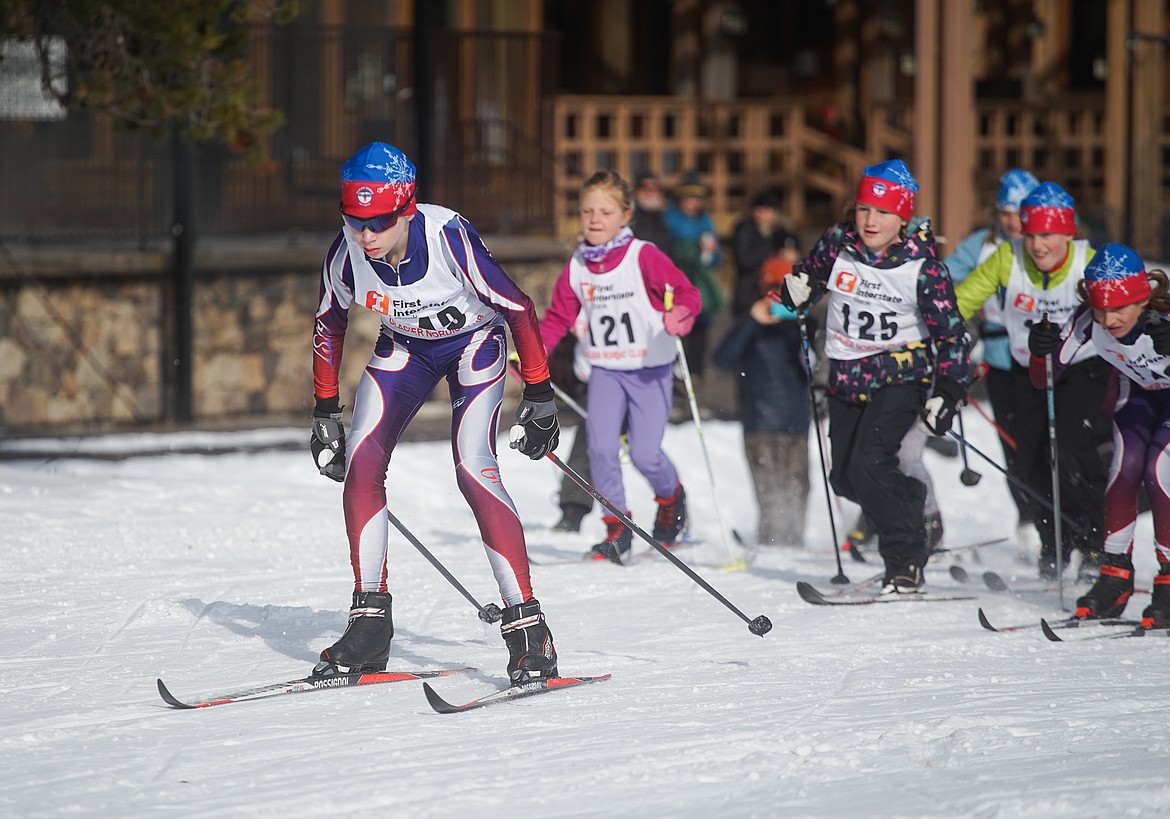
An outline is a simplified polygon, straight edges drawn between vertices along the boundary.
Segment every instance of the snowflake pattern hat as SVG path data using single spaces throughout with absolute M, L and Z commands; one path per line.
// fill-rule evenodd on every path
M 859 183 L 855 200 L 857 204 L 866 204 L 896 214 L 904 220 L 909 220 L 913 213 L 915 196 L 920 187 L 905 162 L 900 159 L 895 159 L 866 167 Z
M 1054 182 L 1044 182 L 1035 187 L 1021 202 L 1020 209 L 1022 232 L 1026 234 L 1047 233 L 1075 235 L 1076 231 L 1075 216 L 1075 205 L 1072 196 Z
M 416 169 L 406 156 L 397 148 L 381 142 L 373 142 L 358 150 L 341 168 L 342 190 L 341 205 L 344 213 L 364 218 L 388 214 L 413 215 L 416 210 Z
M 1022 201 L 1039 183 L 1034 175 L 1024 169 L 1014 168 L 1002 174 L 999 180 L 999 185 L 995 207 L 997 211 L 1008 213 L 1019 213 Z
M 1134 304 L 1151 297 L 1151 289 L 1144 262 L 1134 250 L 1121 244 L 1109 243 L 1100 248 L 1085 269 L 1084 276 L 1090 306 L 1095 309 L 1112 309 Z

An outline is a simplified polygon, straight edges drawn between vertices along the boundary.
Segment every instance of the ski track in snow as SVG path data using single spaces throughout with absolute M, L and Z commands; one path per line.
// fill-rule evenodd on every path
M 690 424 L 668 428 L 666 444 L 686 484 L 697 545 L 678 554 L 749 617 L 767 613 L 775 628 L 763 638 L 664 559 L 624 567 L 575 561 L 603 533 L 597 509 L 578 536 L 550 532 L 560 474 L 550 462 L 531 462 L 501 445 L 501 471 L 529 532 L 532 568 L 566 674 L 614 674 L 606 683 L 448 717 L 432 713 L 417 682 L 296 695 L 193 711 L 170 710 L 156 695 L 157 676 L 181 699 L 302 676 L 344 627 L 352 582 L 337 484 L 317 476 L 306 450 L 167 455 L 101 461 L 72 455 L 212 445 L 254 447 L 306 437 L 301 429 L 63 439 L 53 460 L 0 460 L 0 647 L 7 659 L 0 674 L 0 816 L 281 817 L 354 810 L 423 817 L 472 816 L 517 811 L 555 816 L 748 817 L 1164 817 L 1170 804 L 1167 639 L 1048 643 L 1038 631 L 996 635 L 979 628 L 976 608 L 1001 625 L 1060 615 L 1055 594 L 995 595 L 977 583 L 984 567 L 1024 582 L 1033 576 L 1006 543 L 982 549 L 983 565 L 961 558 L 976 582 L 961 587 L 947 575 L 945 557 L 927 571 L 931 590 L 976 594 L 978 601 L 828 609 L 803 604 L 793 585 L 803 579 L 828 592 L 836 571 L 814 438 L 806 549 L 769 548 L 747 572 L 721 572 L 726 556 L 698 439 Z M 398 533 L 391 530 L 391 590 L 395 596 L 392 670 L 476 665 L 479 672 L 434 680 L 435 689 L 452 703 L 473 699 L 506 681 L 503 640 Z M 392 510 L 481 603 L 500 602 L 471 517 L 455 485 L 448 443 L 400 445 L 388 481 Z M 961 486 L 961 461 L 927 451 L 951 546 L 1014 532 L 1015 517 L 1001 476 L 972 454 L 981 484 Z M 755 509 L 738 423 L 710 422 L 703 427 L 724 519 L 747 538 L 754 531 Z M 648 485 L 627 466 L 627 491 L 636 522 L 649 526 L 655 509 Z M 1139 586 L 1148 586 L 1154 570 L 1149 515 L 1142 515 L 1135 552 Z M 966 420 L 972 443 L 999 456 L 992 430 L 973 411 Z M 852 581 L 877 572 L 876 554 L 869 566 L 843 561 Z M 1136 596 L 1128 613 L 1137 616 L 1149 597 Z M 842 533 L 855 509 L 846 502 Z

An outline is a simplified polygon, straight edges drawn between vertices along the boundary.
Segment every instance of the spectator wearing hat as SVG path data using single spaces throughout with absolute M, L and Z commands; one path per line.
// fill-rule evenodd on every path
M 321 474 L 344 484 L 341 494 L 354 587 L 348 626 L 338 641 L 321 652 L 317 676 L 380 671 L 386 667 L 393 632 L 388 555 L 388 504 L 386 478 L 391 457 L 404 431 L 441 379 L 448 383 L 452 412 L 452 451 L 458 485 L 477 522 L 479 534 L 504 603 L 501 632 L 509 653 L 508 672 L 513 685 L 557 676 L 557 656 L 539 601 L 534 597 L 523 526 L 500 477 L 495 438 L 504 392 L 508 329 L 516 343 L 524 387 L 510 444 L 532 459 L 542 458 L 558 444 L 559 426 L 545 352 L 533 302 L 501 269 L 473 227 L 460 214 L 439 205 L 416 203 L 416 169 L 401 150 L 377 141 L 357 151 L 341 168 L 340 228 L 324 258 L 314 329 L 312 367 L 315 404 L 310 448 Z M 354 397 L 352 427 L 348 440 L 342 422 L 339 374 L 350 310 L 356 305 L 380 314 L 381 331 Z
M 825 352 L 829 360 L 828 398 L 832 460 L 831 481 L 835 492 L 859 504 L 873 524 L 885 568 L 881 595 L 916 594 L 925 590 L 923 568 L 928 555 L 924 525 L 925 484 L 900 469 L 899 454 L 908 432 L 923 418 L 933 435 L 946 435 L 968 386 L 969 339 L 959 314 L 949 273 L 939 259 L 928 219 L 910 228 L 918 184 L 904 162 L 896 159 L 867 167 L 858 183 L 852 219 L 827 228 L 812 251 L 785 279 L 782 294 L 787 306 L 805 312 L 820 295 L 828 294 Z
M 982 360 L 987 366 L 985 381 L 994 419 L 1001 431 L 1000 440 L 1008 473 L 1017 477 L 1014 441 L 1014 396 L 1010 374 L 1012 361 L 1007 332 L 1002 320 L 1005 289 L 1000 288 L 982 306 L 980 312 L 982 320 L 979 334 L 982 341 Z M 1030 172 L 1014 167 L 1000 176 L 993 221 L 989 226 L 976 230 L 957 245 L 953 254 L 944 260 L 956 285 L 962 282 L 976 266 L 987 260 L 1003 242 L 1021 238 L 1020 206 L 1023 200 L 1039 183 Z M 1040 545 L 1039 534 L 1031 517 L 1032 509 L 1025 493 L 1009 480 L 1008 487 L 1018 514 L 1016 545 L 1018 560 L 1033 565 L 1039 557 Z
M 671 242 L 668 254 L 675 264 L 700 291 L 702 298 L 702 310 L 691 332 L 682 342 L 692 375 L 700 378 L 703 374 L 706 356 L 709 326 L 718 312 L 725 305 L 725 296 L 716 274 L 722 259 L 719 243 L 710 215 L 705 211 L 709 191 L 695 172 L 689 172 L 673 192 L 673 202 L 666 212 L 666 220 Z
M 1048 443 L 1048 411 L 1046 390 L 1034 388 L 1029 376 L 1031 327 L 1042 323 L 1054 327 L 1064 326 L 1078 306 L 1078 286 L 1095 253 L 1087 241 L 1076 239 L 1075 200 L 1055 182 L 1042 182 L 1020 201 L 1021 237 L 1004 241 L 955 290 L 963 317 L 971 317 L 1003 288 L 1001 323 L 1006 329 L 1012 361 L 1009 386 L 1013 401 L 1016 475 L 1046 503 L 1024 498 L 1042 540 L 1038 568 L 1041 578 L 1056 579 L 1055 517 Z M 1062 527 L 1062 567 L 1075 549 L 1081 554 L 1080 576 L 1095 575 L 1103 540 L 1103 502 L 1107 471 L 1098 450 L 1109 445 L 1109 426 L 1102 412 L 1109 380 L 1109 367 L 1087 346 L 1077 350 L 1054 385 L 1055 412 L 1061 510 L 1068 523 Z
M 1077 600 L 1075 617 L 1087 619 L 1121 617 L 1134 590 L 1134 569 L 1132 557 L 1140 490 L 1144 484 L 1153 517 L 1153 538 L 1157 567 L 1150 604 L 1143 612 L 1141 625 L 1146 628 L 1170 628 L 1170 495 L 1159 473 L 1170 454 L 1170 328 L 1167 318 L 1170 313 L 1166 274 L 1161 270 L 1149 271 L 1134 249 L 1113 243 L 1103 245 L 1087 266 L 1078 288 L 1082 303 L 1062 331 L 1037 323 L 1032 330 L 1031 379 L 1038 388 L 1045 384 L 1045 362 L 1037 353 L 1052 355 L 1055 373 L 1062 375 L 1069 363 L 1086 347 L 1117 370 L 1119 384 L 1112 417 L 1112 438 L 1120 444 L 1114 449 L 1104 501 L 1105 534 L 1103 560 L 1099 576 L 1087 593 Z

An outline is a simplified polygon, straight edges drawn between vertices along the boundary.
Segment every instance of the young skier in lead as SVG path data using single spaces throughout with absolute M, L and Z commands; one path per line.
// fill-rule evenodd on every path
M 524 432 L 510 444 L 533 459 L 541 458 L 558 444 L 558 418 L 534 305 L 497 264 L 473 227 L 461 215 L 441 206 L 416 203 L 416 170 L 401 150 L 377 141 L 360 149 L 342 166 L 341 216 L 343 223 L 324 260 L 313 342 L 314 411 L 311 450 L 322 475 L 343 483 L 342 501 L 355 582 L 348 626 L 339 640 L 321 653 L 316 675 L 384 670 L 393 632 L 387 563 L 388 527 L 385 479 L 392 453 L 404 430 L 441 378 L 448 381 L 452 408 L 452 444 L 458 485 L 477 521 L 480 535 L 505 604 L 501 632 L 510 654 L 508 672 L 513 685 L 557 676 L 557 656 L 540 604 L 533 596 L 525 540 L 518 514 L 500 479 L 495 443 L 507 362 L 505 323 L 516 341 L 525 388 L 515 417 Z M 350 307 L 356 304 L 381 314 L 382 329 L 357 389 L 348 448 L 342 420 L 338 378 Z
M 1046 382 L 1044 357 L 1051 353 L 1055 372 L 1061 373 L 1083 348 L 1090 350 L 1114 367 L 1120 376 L 1113 417 L 1114 448 L 1104 500 L 1105 535 L 1103 560 L 1098 578 L 1086 594 L 1077 600 L 1075 616 L 1087 619 L 1119 617 L 1134 591 L 1133 543 L 1140 487 L 1144 484 L 1150 501 L 1154 524 L 1154 544 L 1158 568 L 1154 581 L 1151 603 L 1142 614 L 1142 627 L 1170 629 L 1170 497 L 1167 490 L 1166 472 L 1170 443 L 1170 324 L 1164 320 L 1170 312 L 1166 275 L 1161 271 L 1147 272 L 1139 254 L 1122 244 L 1105 244 L 1088 265 L 1078 289 L 1083 301 L 1062 331 L 1050 324 L 1036 322 L 1029 333 L 1032 382 L 1040 389 Z
M 925 592 L 923 569 L 927 556 L 924 522 L 925 485 L 899 469 L 899 451 L 908 431 L 923 417 L 932 434 L 945 435 L 966 392 L 970 341 L 958 310 L 949 273 L 939 260 L 928 220 L 907 235 L 918 185 L 903 160 L 891 160 L 866 168 L 857 188 L 853 220 L 835 224 L 824 233 L 811 253 L 785 278 L 784 299 L 789 306 L 804 311 L 827 289 L 829 296 L 825 352 L 830 360 L 829 410 L 832 457 L 831 483 L 837 493 L 858 503 L 875 526 L 885 570 L 881 595 Z

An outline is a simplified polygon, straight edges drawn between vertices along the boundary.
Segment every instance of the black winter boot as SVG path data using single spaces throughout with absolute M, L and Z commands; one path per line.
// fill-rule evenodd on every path
M 923 573 L 921 567 L 911 564 L 896 566 L 887 565 L 884 581 L 880 592 L 880 596 L 921 594 L 926 592 Z
M 377 673 L 385 670 L 390 652 L 390 643 L 394 633 L 391 609 L 392 597 L 389 593 L 371 592 L 354 592 L 347 628 L 339 640 L 332 646 L 321 652 L 320 661 L 312 672 L 320 677 L 343 673 Z
M 1150 605 L 1143 611 L 1141 624 L 1143 628 L 1170 628 L 1170 565 L 1161 564 L 1159 575 L 1154 576 Z
M 1119 617 L 1123 613 L 1127 603 L 1134 591 L 1134 568 L 1129 555 L 1105 553 L 1099 568 L 1099 574 L 1086 594 L 1077 600 L 1074 616 L 1081 619 L 1095 619 Z
M 507 607 L 503 611 L 501 633 L 510 653 L 508 672 L 513 686 L 558 676 L 557 657 L 551 633 L 545 623 L 545 615 L 541 612 L 539 600 L 533 599 L 526 602 Z
M 581 523 L 584 518 L 590 511 L 589 507 L 576 504 L 566 504 L 562 506 L 562 518 L 552 527 L 554 531 L 575 533 L 580 531 Z
M 687 512 L 685 491 L 680 482 L 670 497 L 655 497 L 658 508 L 652 537 L 662 545 L 668 547 L 674 545 L 687 526 Z

